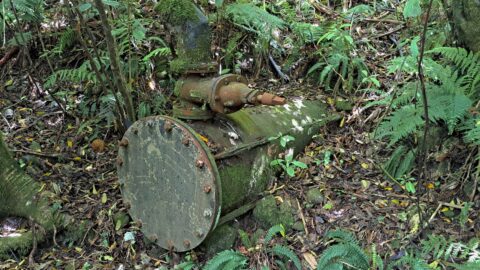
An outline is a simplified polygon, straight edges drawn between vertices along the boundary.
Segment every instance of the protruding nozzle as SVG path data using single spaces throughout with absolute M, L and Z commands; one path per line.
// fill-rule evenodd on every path
M 277 105 L 282 105 L 286 104 L 286 99 L 282 97 L 277 96 L 270 93 L 263 93 L 257 96 L 257 101 L 262 104 L 264 105 L 268 105 L 272 106 Z

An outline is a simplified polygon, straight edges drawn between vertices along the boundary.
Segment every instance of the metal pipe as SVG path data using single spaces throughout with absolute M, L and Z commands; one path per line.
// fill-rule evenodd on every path
M 282 106 L 261 106 L 245 108 L 229 115 L 219 115 L 208 121 L 193 121 L 188 123 L 166 116 L 152 116 L 135 122 L 126 132 L 121 142 L 117 162 L 118 174 L 125 204 L 130 207 L 129 212 L 133 219 L 142 224 L 142 231 L 148 238 L 164 248 L 182 252 L 195 248 L 214 230 L 221 217 L 226 215 L 263 192 L 267 187 L 269 181 L 277 171 L 269 165 L 283 150 L 279 145 L 279 136 L 288 134 L 296 138 L 289 147 L 296 153 L 302 151 L 314 135 L 318 134 L 322 126 L 337 119 L 338 115 L 327 112 L 327 106 L 319 101 L 306 101 L 296 100 Z

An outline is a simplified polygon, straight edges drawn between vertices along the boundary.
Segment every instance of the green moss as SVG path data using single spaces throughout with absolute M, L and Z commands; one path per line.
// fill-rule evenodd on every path
M 324 199 L 321 191 L 317 188 L 313 188 L 309 190 L 308 189 L 306 196 L 307 202 L 314 205 L 323 202 L 323 198 Z
M 214 230 L 205 240 L 202 244 L 203 248 L 206 250 L 207 254 L 212 255 L 224 250 L 231 249 L 235 242 L 237 235 L 237 230 L 231 226 L 227 225 L 222 225 Z
M 174 25 L 179 25 L 183 24 L 187 21 L 198 21 L 198 17 L 196 15 L 196 8 L 193 2 L 189 0 L 162 0 L 156 5 L 155 9 L 164 19 L 166 21 Z
M 280 224 L 284 225 L 286 229 L 290 229 L 293 225 L 295 221 L 293 213 L 294 211 L 293 207 L 286 202 L 280 203 L 278 206 L 273 194 L 264 198 L 258 203 L 253 212 L 253 216 L 262 227 L 266 229 L 270 228 L 275 225 Z
M 16 253 L 20 257 L 26 256 L 31 249 L 33 244 L 33 240 L 32 233 L 29 231 L 25 233 L 18 237 L 14 237 L 0 238 L 0 260 L 11 259 L 12 253 Z M 40 242 L 44 240 L 44 235 L 40 233 L 37 233 L 37 241 Z

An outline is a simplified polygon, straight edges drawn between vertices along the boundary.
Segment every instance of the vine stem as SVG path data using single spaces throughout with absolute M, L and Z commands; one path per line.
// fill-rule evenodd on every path
M 424 56 L 426 39 L 426 35 L 428 27 L 428 24 L 433 2 L 433 0 L 430 0 L 426 13 L 424 18 L 423 31 L 421 38 L 421 44 L 420 53 L 418 61 L 418 76 L 420 83 L 421 89 L 422 99 L 424 110 L 424 119 L 425 123 L 424 128 L 424 133 L 422 145 L 420 150 L 419 161 L 422 161 L 423 177 L 419 177 L 418 185 L 419 189 L 424 183 L 423 179 L 428 177 L 427 160 L 428 148 L 427 141 L 427 137 L 430 123 L 429 119 L 428 102 L 426 91 L 425 78 L 422 65 Z M 417 192 L 417 205 L 421 228 L 423 228 L 423 215 L 420 205 L 420 192 Z

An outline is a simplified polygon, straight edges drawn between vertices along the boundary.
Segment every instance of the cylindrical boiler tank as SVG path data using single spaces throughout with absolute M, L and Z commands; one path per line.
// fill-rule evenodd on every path
M 270 178 L 276 172 L 269 164 L 283 150 L 279 145 L 279 138 L 284 135 L 291 135 L 296 139 L 289 145 L 296 153 L 304 148 L 326 123 L 339 119 L 337 115 L 328 111 L 327 106 L 320 101 L 310 101 L 294 100 L 282 106 L 261 106 L 245 108 L 231 114 L 218 116 L 207 121 L 196 121 L 186 122 L 167 116 L 152 116 L 137 121 L 127 131 L 121 141 L 117 162 L 118 174 L 125 204 L 129 206 L 129 212 L 133 220 L 141 222 L 141 229 L 145 236 L 164 248 L 181 252 L 196 248 L 214 230 L 220 218 L 266 190 Z

